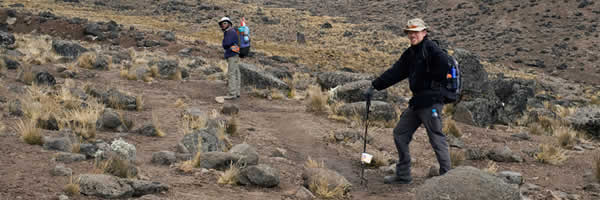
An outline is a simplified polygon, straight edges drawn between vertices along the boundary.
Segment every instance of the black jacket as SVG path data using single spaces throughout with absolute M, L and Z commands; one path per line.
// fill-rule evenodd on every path
M 372 82 L 372 86 L 378 90 L 383 90 L 407 78 L 409 79 L 409 85 L 413 95 L 409 103 L 411 107 L 416 109 L 430 106 L 436 103 L 442 103 L 443 99 L 439 91 L 439 84 L 445 83 L 448 70 L 450 68 L 447 56 L 443 50 L 434 42 L 426 38 L 420 44 L 410 47 L 403 53 L 398 61 L 390 68 Z

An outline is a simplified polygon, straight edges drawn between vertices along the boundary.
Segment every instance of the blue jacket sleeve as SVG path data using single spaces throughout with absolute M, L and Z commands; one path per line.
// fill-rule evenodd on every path
M 223 48 L 226 50 L 230 49 L 233 45 L 238 43 L 238 37 L 236 31 L 232 29 L 231 29 L 227 31 L 226 30 L 225 35 L 222 44 Z
M 403 80 L 408 77 L 409 73 L 409 69 L 407 65 L 405 63 L 406 58 L 405 52 L 401 57 L 391 68 L 387 70 L 380 76 L 373 81 L 372 84 L 373 87 L 378 90 L 382 90 Z

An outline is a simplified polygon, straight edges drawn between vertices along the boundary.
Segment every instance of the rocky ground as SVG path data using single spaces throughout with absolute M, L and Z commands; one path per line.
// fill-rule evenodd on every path
M 304 199 L 322 198 L 357 199 L 495 199 L 597 199 L 600 194 L 600 157 L 598 147 L 600 104 L 596 64 L 599 54 L 596 26 L 600 11 L 597 3 L 590 1 L 434 1 L 196 1 L 125 1 L 57 0 L 21 1 L 5 0 L 0 3 L 0 43 L 2 51 L 0 62 L 0 175 L 0 199 L 93 199 L 116 198 L 165 199 Z M 461 64 L 465 86 L 461 102 L 447 106 L 443 112 L 454 168 L 448 175 L 436 176 L 436 161 L 424 130 L 419 128 L 411 145 L 414 183 L 405 186 L 383 185 L 382 178 L 393 172 L 397 154 L 391 137 L 392 127 L 410 97 L 405 82 L 374 95 L 367 150 L 375 156 L 373 165 L 366 169 L 367 186 L 361 185 L 359 156 L 362 151 L 364 103 L 361 95 L 371 79 L 391 64 L 408 45 L 401 32 L 402 23 L 412 16 L 425 17 L 433 27 L 433 37 L 444 41 Z M 226 66 L 219 43 L 223 35 L 214 23 L 224 14 L 236 19 L 245 16 L 253 32 L 253 55 L 241 67 L 244 90 L 240 99 L 221 104 L 214 101 L 215 96 L 224 95 Z

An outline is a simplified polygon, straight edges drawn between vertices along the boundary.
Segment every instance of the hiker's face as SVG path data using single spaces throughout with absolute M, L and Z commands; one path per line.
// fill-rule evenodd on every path
M 424 38 L 427 34 L 427 31 L 425 30 L 421 31 L 407 31 L 408 39 L 409 39 L 412 46 L 419 44 Z
M 221 30 L 222 28 L 223 30 L 227 28 L 228 28 L 229 24 L 228 22 L 224 22 L 220 23 Z

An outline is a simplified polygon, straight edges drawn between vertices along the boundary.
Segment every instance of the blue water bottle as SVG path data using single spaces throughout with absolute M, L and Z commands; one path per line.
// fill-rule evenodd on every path
M 438 114 L 436 109 L 432 109 L 432 117 L 434 118 L 438 118 Z
M 452 85 L 452 89 L 457 89 L 458 87 L 458 79 L 456 71 L 456 67 L 454 66 L 452 66 L 451 69 L 451 73 L 452 79 L 451 77 Z

